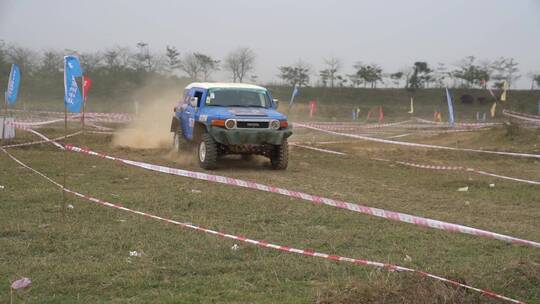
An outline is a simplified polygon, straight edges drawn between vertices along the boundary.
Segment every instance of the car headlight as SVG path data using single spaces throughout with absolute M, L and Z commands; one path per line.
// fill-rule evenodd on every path
M 229 119 L 225 121 L 225 127 L 228 129 L 232 129 L 236 127 L 236 120 L 232 119 Z
M 276 130 L 280 128 L 280 124 L 279 120 L 272 120 L 270 123 L 270 128 L 272 129 L 276 129 Z

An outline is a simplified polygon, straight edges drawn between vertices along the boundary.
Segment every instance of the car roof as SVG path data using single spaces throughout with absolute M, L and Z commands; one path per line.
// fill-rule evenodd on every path
M 212 82 L 196 82 L 189 84 L 186 88 L 186 89 L 197 88 L 209 89 L 214 88 L 231 88 L 246 89 L 250 89 L 267 90 L 263 87 L 259 86 L 250 84 L 242 83 L 232 83 Z

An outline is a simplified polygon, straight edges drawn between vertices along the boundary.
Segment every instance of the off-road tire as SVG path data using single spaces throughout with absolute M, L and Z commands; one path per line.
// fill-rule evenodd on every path
M 270 159 L 271 163 L 271 168 L 275 170 L 284 170 L 287 168 L 288 164 L 288 142 L 286 138 L 281 145 L 275 145 L 271 155 Z
M 186 147 L 187 149 L 187 142 L 183 135 L 183 132 L 181 127 L 180 125 L 174 133 L 173 138 L 173 147 L 174 151 L 178 152 L 182 152 Z
M 215 169 L 217 165 L 218 152 L 217 145 L 216 141 L 212 138 L 210 134 L 204 132 L 197 148 L 197 156 L 200 167 L 208 170 Z

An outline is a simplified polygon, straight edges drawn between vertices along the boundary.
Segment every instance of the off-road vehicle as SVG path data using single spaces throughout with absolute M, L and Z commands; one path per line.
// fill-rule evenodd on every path
M 174 133 L 174 148 L 179 151 L 188 151 L 188 146 L 194 144 L 197 148 L 198 162 L 203 169 L 215 169 L 220 156 L 229 154 L 254 155 L 261 155 L 269 157 L 272 169 L 286 169 L 288 164 L 288 147 L 287 138 L 292 135 L 292 128 L 288 125 L 287 117 L 277 111 L 278 102 L 272 98 L 268 90 L 259 86 L 235 83 L 192 83 L 185 88 L 183 98 L 175 108 L 170 130 Z

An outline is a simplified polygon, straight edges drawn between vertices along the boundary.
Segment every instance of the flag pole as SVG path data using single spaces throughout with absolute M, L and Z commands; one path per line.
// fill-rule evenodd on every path
M 84 76 L 82 79 L 82 93 L 83 97 L 82 114 L 82 131 L 84 137 L 85 127 L 85 112 L 86 98 L 85 93 Z
M 7 98 L 7 90 L 4 94 L 4 102 L 3 106 L 4 110 L 4 116 L 2 120 L 2 134 L 1 141 L 4 142 L 5 134 L 6 123 L 7 113 L 7 103 L 8 105 Z
M 63 185 L 62 192 L 63 207 L 62 212 L 65 217 L 67 207 L 66 200 L 66 195 L 65 188 L 66 190 L 67 160 L 67 150 L 66 146 L 67 142 L 67 108 L 64 104 L 64 137 L 63 144 L 64 142 L 63 163 L 63 182 L 62 187 Z
M 62 214 L 65 219 L 67 206 L 66 203 L 66 195 L 65 188 L 66 190 L 67 170 L 67 150 L 66 146 L 67 142 L 67 109 L 66 98 L 68 93 L 67 86 L 67 61 L 65 55 L 64 60 L 64 87 L 65 91 L 64 102 L 64 130 L 63 149 L 64 147 L 63 156 L 63 172 L 62 195 L 62 203 L 63 205 L 62 210 Z

